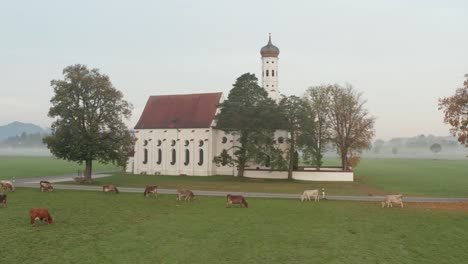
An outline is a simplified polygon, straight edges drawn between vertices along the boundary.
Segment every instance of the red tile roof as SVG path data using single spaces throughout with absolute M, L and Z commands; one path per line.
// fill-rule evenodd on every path
M 138 122 L 135 127 L 135 129 L 177 128 L 209 128 L 215 116 L 216 110 L 221 98 L 222 93 L 206 93 L 204 94 L 165 95 L 157 96 L 150 96 L 143 112 Z

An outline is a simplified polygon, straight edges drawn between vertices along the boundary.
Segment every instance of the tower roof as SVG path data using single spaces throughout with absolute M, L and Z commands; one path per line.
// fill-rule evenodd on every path
M 262 47 L 260 52 L 263 58 L 264 57 L 278 57 L 280 50 L 279 52 L 279 48 L 273 45 L 271 39 L 271 32 L 269 35 L 269 40 L 267 45 L 263 47 Z

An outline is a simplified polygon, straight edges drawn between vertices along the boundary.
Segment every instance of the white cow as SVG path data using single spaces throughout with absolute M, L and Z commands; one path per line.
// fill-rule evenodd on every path
M 319 201 L 320 199 L 319 194 L 319 190 L 317 189 L 313 190 L 305 190 L 302 195 L 301 198 L 301 202 L 305 201 L 303 200 L 307 200 L 311 201 L 311 198 L 314 198 L 315 201 Z
M 388 207 L 386 208 L 393 207 L 393 203 L 402 205 L 401 206 L 402 209 L 403 207 L 403 202 L 402 200 L 403 196 L 402 194 L 399 194 L 395 195 L 388 195 L 384 196 L 384 200 L 382 203 L 382 208 L 386 206 Z

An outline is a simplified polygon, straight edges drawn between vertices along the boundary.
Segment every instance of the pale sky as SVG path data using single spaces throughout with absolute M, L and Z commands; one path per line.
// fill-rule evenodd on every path
M 127 122 L 131 128 L 135 125 L 150 95 L 215 92 L 223 92 L 227 95 L 237 77 L 246 72 L 255 73 L 260 79 L 261 71 L 260 48 L 267 44 L 269 31 L 275 45 L 280 48 L 279 63 L 279 91 L 286 95 L 302 95 L 309 86 L 333 83 L 351 83 L 367 100 L 367 108 L 376 118 L 376 138 L 385 139 L 414 136 L 419 134 L 448 135 L 448 126 L 443 124 L 443 114 L 437 108 L 438 98 L 453 95 L 456 88 L 462 86 L 464 73 L 468 73 L 468 1 L 410 1 L 406 0 L 302 1 L 224 1 L 218 0 L 202 1 L 103 1 L 92 0 L 68 1 L 60 0 L 3 1 L 0 5 L 0 126 L 15 121 L 34 123 L 49 128 L 52 121 L 47 115 L 53 93 L 50 80 L 63 78 L 62 69 L 69 65 L 79 63 L 102 71 L 134 106 L 132 118 Z

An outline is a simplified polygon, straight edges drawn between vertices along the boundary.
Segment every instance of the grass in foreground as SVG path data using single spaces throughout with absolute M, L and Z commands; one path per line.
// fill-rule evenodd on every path
M 0 179 L 27 178 L 41 176 L 53 176 L 73 173 L 77 174 L 78 170 L 83 171 L 85 167 L 84 164 L 80 165 L 76 163 L 70 162 L 52 157 L 42 156 L 8 156 L 0 155 Z M 93 162 L 93 170 L 111 170 L 118 169 L 120 168 L 112 164 L 102 164 L 97 162 Z
M 225 208 L 225 197 L 199 197 L 195 203 L 175 202 L 175 195 L 162 195 L 157 198 L 144 198 L 142 194 L 106 194 L 94 192 L 57 190 L 53 193 L 41 193 L 37 190 L 20 188 L 10 195 L 8 208 L 0 208 L 0 224 L 3 230 L 2 240 L 8 242 L 2 244 L 2 263 L 207 263 L 406 263 L 463 263 L 468 257 L 465 247 L 468 230 L 467 213 L 456 211 L 426 210 L 413 207 L 408 203 L 406 208 L 381 209 L 378 203 L 328 201 L 301 203 L 297 200 L 263 199 L 248 198 L 249 209 Z M 33 229 L 29 224 L 28 213 L 30 207 L 47 207 L 56 221 L 51 225 L 41 225 Z

